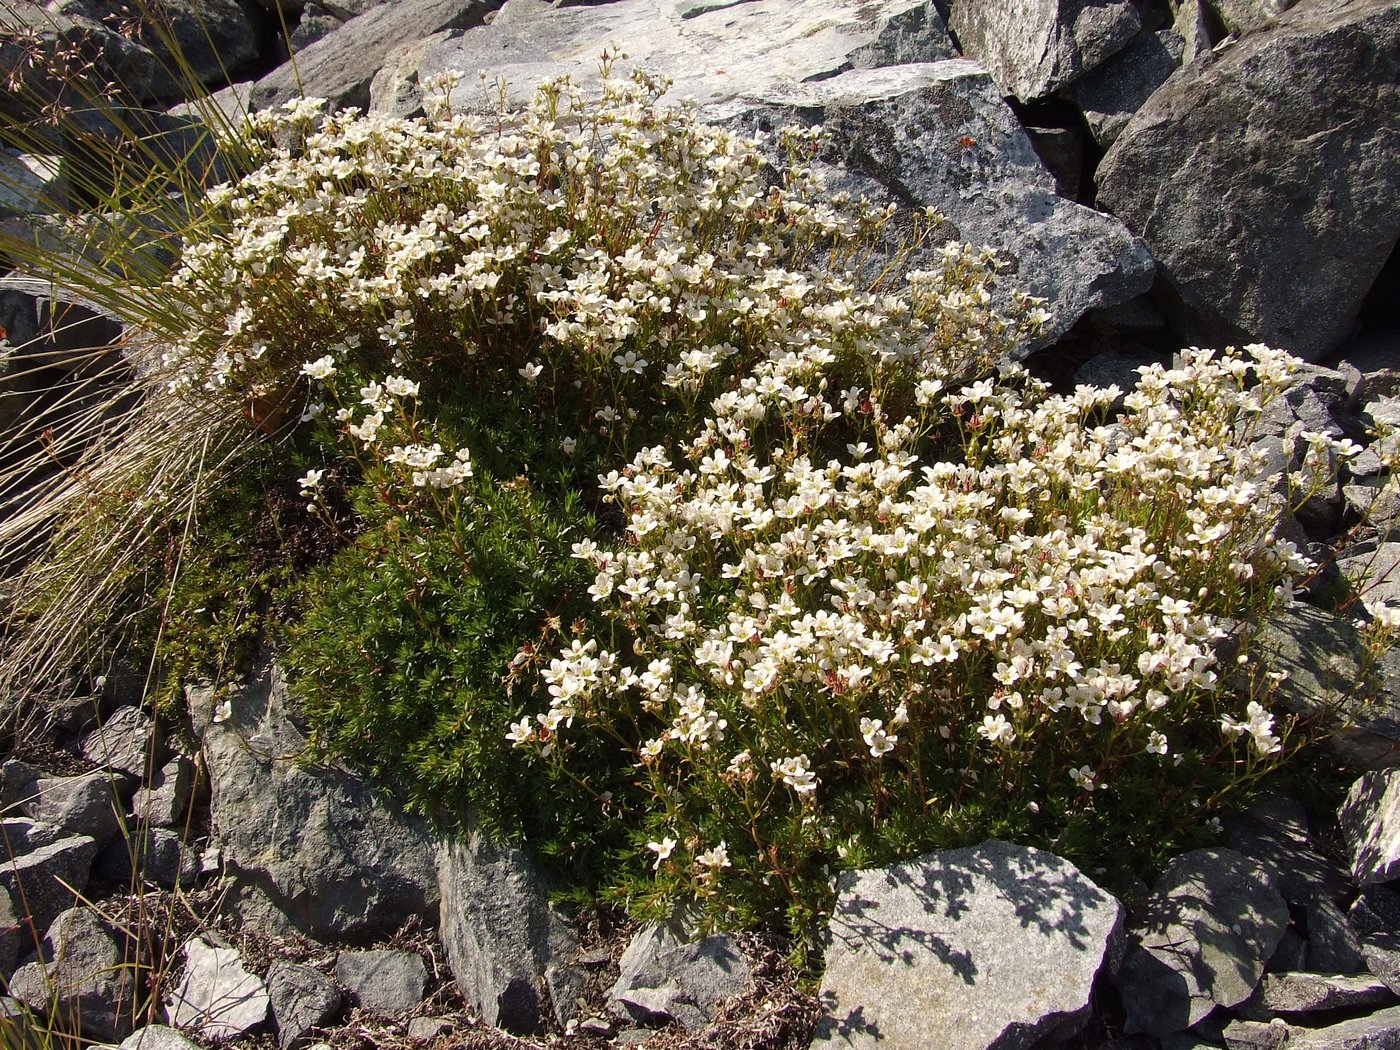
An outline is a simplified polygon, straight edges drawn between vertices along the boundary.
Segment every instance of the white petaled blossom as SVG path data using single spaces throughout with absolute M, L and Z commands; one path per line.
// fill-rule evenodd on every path
M 774 775 L 800 795 L 814 793 L 818 785 L 818 778 L 809 768 L 809 757 L 804 754 L 771 762 L 771 768 Z
M 1246 710 L 1246 719 L 1241 723 L 1228 714 L 1221 717 L 1221 728 L 1223 733 L 1235 735 L 1248 735 L 1254 749 L 1258 755 L 1265 756 L 1278 753 L 1282 748 L 1282 741 L 1274 732 L 1274 719 L 1272 714 L 1268 712 L 1256 701 L 1250 701 Z
M 695 862 L 701 878 L 714 878 L 721 869 L 730 867 L 731 863 L 726 843 L 722 840 L 714 847 L 695 856 Z
M 1074 785 L 1081 790 L 1091 792 L 1104 785 L 1098 784 L 1095 772 L 1088 765 L 1070 769 L 1069 776 Z
M 335 359 L 330 355 L 326 355 L 314 360 L 301 365 L 300 374 L 316 380 L 327 380 L 337 374 L 337 369 L 335 365 Z
M 313 491 L 319 487 L 326 471 L 319 469 L 311 469 L 302 477 L 297 481 L 304 494 Z
M 1165 755 L 1169 753 L 1169 745 L 1168 738 L 1162 733 L 1158 731 L 1151 731 L 1145 750 L 1150 754 Z
M 860 724 L 862 738 L 872 757 L 879 758 L 893 750 L 898 741 L 898 736 L 886 732 L 883 726 L 883 721 L 879 719 L 862 718 Z
M 662 863 L 670 858 L 677 844 L 677 839 L 667 836 L 658 841 L 651 841 L 647 842 L 647 848 L 656 854 L 652 869 L 659 869 Z
M 384 382 L 384 391 L 393 396 L 403 398 L 415 398 L 419 395 L 420 384 L 403 376 L 391 375 Z

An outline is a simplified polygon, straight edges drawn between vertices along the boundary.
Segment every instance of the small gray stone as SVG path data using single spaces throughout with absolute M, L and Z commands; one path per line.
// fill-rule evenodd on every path
M 1218 1006 L 1234 1006 L 1250 997 L 1289 922 L 1289 913 L 1267 870 L 1232 849 L 1217 848 L 1192 851 L 1174 859 L 1158 880 L 1152 896 L 1143 905 L 1144 920 L 1131 931 L 1132 944 L 1115 979 L 1127 1010 L 1127 1031 L 1162 1036 L 1194 1026 Z
M 7 815 L 12 811 L 19 811 L 19 807 L 33 799 L 36 781 L 43 775 L 43 770 L 17 759 L 9 759 L 0 766 L 0 806 Z
M 142 944 L 119 932 L 88 907 L 76 907 L 61 913 L 49 928 L 40 946 L 39 960 L 19 968 L 9 981 L 10 993 L 35 1010 L 45 1012 L 61 1024 L 73 1027 L 90 1039 L 113 1042 L 125 1038 L 132 1031 L 138 991 L 144 986 L 145 953 Z
M 423 1001 L 427 980 L 427 969 L 422 957 L 412 952 L 392 950 L 341 951 L 336 959 L 336 977 L 362 1009 L 379 1014 L 402 1014 L 416 1009 Z
M 1364 555 L 1338 558 L 1337 563 L 1341 571 L 1369 611 L 1376 612 L 1377 602 L 1400 606 L 1400 542 L 1383 542 L 1373 551 Z
M 749 979 L 749 967 L 733 938 L 724 934 L 710 936 L 688 942 L 679 923 L 649 925 L 635 936 L 620 960 L 620 977 L 609 992 L 610 1009 L 621 1019 L 647 1023 L 674 1020 L 690 1032 L 699 1031 L 711 1022 L 719 1004 L 746 991 Z
M 156 1024 L 144 1027 L 133 1032 L 121 1042 L 118 1050 L 200 1050 L 199 1046 L 177 1030 L 168 1026 Z
M 423 1016 L 413 1018 L 409 1021 L 407 1032 L 408 1040 L 415 1042 L 427 1042 L 451 1031 L 455 1025 L 451 1019 L 437 1016 Z
M 187 755 L 176 755 L 155 774 L 149 786 L 138 790 L 133 801 L 133 815 L 139 821 L 151 825 L 178 829 L 183 827 L 193 792 L 195 776 L 195 762 Z
M 1227 1050 L 1274 1050 L 1285 1045 L 1289 1039 L 1289 1030 L 1287 1024 L 1242 1020 L 1235 1020 L 1226 1025 L 1222 1033 Z
M 1400 1046 L 1400 1007 L 1390 1007 L 1368 1015 L 1320 1028 L 1302 1028 L 1290 1026 L 1288 1050 L 1397 1050 Z
M 973 848 L 940 852 L 878 870 L 841 873 L 821 994 L 822 1015 L 813 1047 L 880 1047 L 884 1050 L 927 1049 L 935 1032 L 940 1050 L 1029 1046 L 1042 1037 L 1073 1038 L 1088 1015 L 1091 987 L 1103 967 L 1111 969 L 1121 947 L 1121 905 L 1065 861 L 1048 853 L 993 840 Z
M 96 877 L 129 886 L 147 884 L 167 889 L 192 886 L 198 879 L 200 872 L 199 849 L 187 846 L 176 832 L 166 828 L 145 828 L 112 842 L 99 853 L 93 870 Z
M 140 708 L 126 706 L 117 709 L 101 726 L 83 739 L 81 746 L 82 753 L 96 765 L 109 768 L 143 781 L 149 772 L 158 768 L 163 760 L 163 735 L 153 719 Z
M 118 835 L 121 825 L 119 814 L 123 812 L 122 795 L 126 786 L 121 778 L 101 770 L 70 777 L 41 777 L 35 783 L 35 798 L 21 807 L 21 811 L 34 819 L 61 826 L 74 834 L 88 836 L 103 844 Z
M 549 886 L 522 850 L 500 846 L 478 832 L 443 837 L 438 848 L 438 873 L 442 904 L 440 935 L 453 974 L 462 993 L 488 1024 L 519 1034 L 539 1030 L 544 1002 L 544 976 L 551 966 L 574 956 L 577 940 L 549 903 Z
M 949 27 L 959 41 L 964 55 L 987 68 L 1004 91 L 1025 103 L 1040 99 L 1070 84 L 1123 49 L 1141 29 L 1141 17 L 1136 7 L 1125 0 L 1107 0 L 1092 4 L 1062 0 L 957 0 L 950 6 Z
M 279 1050 L 300 1050 L 312 1042 L 312 1032 L 332 1024 L 344 1005 L 344 996 L 334 980 L 312 967 L 280 961 L 270 966 L 266 981 L 272 1014 L 277 1027 Z
M 258 1028 L 267 1020 L 270 1004 L 266 987 L 261 979 L 246 970 L 238 952 L 210 933 L 187 941 L 184 947 L 185 969 L 166 1003 L 169 1020 L 177 1027 L 194 1029 L 208 1039 L 231 1039 Z
M 13 972 L 14 968 L 19 956 L 20 942 L 20 926 L 21 916 L 15 908 L 9 890 L 0 885 L 0 979 Z
M 89 836 L 68 836 L 14 857 L 8 863 L 0 864 L 0 883 L 10 894 L 13 900 L 25 903 L 33 930 L 47 930 L 59 914 L 74 904 L 76 895 L 82 894 L 87 886 L 99 844 Z
M 1361 953 L 1369 972 L 1383 981 L 1393 991 L 1400 995 L 1400 891 L 1385 885 L 1372 885 L 1363 888 L 1348 913 L 1348 922 L 1355 932 L 1361 947 Z

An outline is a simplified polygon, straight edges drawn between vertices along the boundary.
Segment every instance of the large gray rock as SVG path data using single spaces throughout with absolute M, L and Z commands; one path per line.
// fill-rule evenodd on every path
M 342 992 L 332 979 L 308 966 L 280 961 L 270 967 L 266 980 L 272 1013 L 276 1025 L 279 1050 L 299 1050 L 310 1043 L 313 1030 L 328 1026 L 336 1018 L 344 1003 Z
M 841 874 L 821 989 L 822 1012 L 813 1047 L 880 1047 L 886 1050 L 925 1050 L 934 1034 L 941 1049 L 1028 1047 L 1044 1038 L 1072 1038 L 1088 1015 L 1090 990 L 1100 969 L 1113 966 L 1121 946 L 1121 906 L 1066 861 L 1042 851 L 992 840 L 977 847 L 936 853 L 882 869 Z
M 370 101 L 369 86 L 391 48 L 447 29 L 463 29 L 480 25 L 487 14 L 497 6 L 492 0 L 392 0 L 370 9 L 298 52 L 295 63 L 281 66 L 249 87 L 244 97 L 251 109 L 268 109 L 302 96 L 328 99 L 333 109 L 351 107 L 367 108 Z
M 152 96 L 169 99 L 189 97 L 196 85 L 218 87 L 259 60 L 259 33 L 248 6 L 238 0 L 161 0 L 158 8 L 160 25 L 150 18 L 142 19 L 132 38 L 147 49 L 156 61 L 149 89 Z M 113 23 L 127 10 L 114 0 L 84 0 L 84 5 L 97 18 Z
M 757 0 L 721 5 L 657 3 L 652 0 L 618 0 L 612 3 L 557 9 L 541 0 L 509 0 L 487 27 L 440 35 L 397 49 L 374 80 L 371 91 L 374 110 L 407 116 L 421 108 L 425 84 L 445 71 L 466 71 L 469 77 L 452 94 L 453 107 L 476 108 L 491 104 L 473 75 L 478 69 L 505 80 L 507 99 L 518 104 L 528 100 L 540 82 L 565 73 L 585 88 L 598 84 L 600 55 L 621 40 L 631 63 L 674 80 L 667 101 L 691 98 L 703 106 L 767 97 L 782 87 L 829 78 L 845 70 L 921 62 L 954 57 L 955 53 L 935 4 L 929 0 L 885 0 L 877 5 L 858 0 Z
M 269 930 L 293 929 L 313 938 L 367 941 L 393 933 L 411 918 L 436 919 L 438 895 L 432 840 L 424 821 L 406 815 L 393 801 L 342 769 L 308 766 L 297 761 L 306 749 L 306 738 L 289 715 L 290 701 L 279 669 L 265 665 L 229 699 L 229 718 L 208 722 L 209 696 L 193 689 L 190 701 L 200 723 L 207 723 L 203 743 L 210 786 L 212 837 L 222 853 L 229 879 L 229 907 L 246 920 Z
M 1317 0 L 1300 5 L 1234 46 L 1219 49 L 1177 72 L 1127 125 L 1098 168 L 1099 201 L 1147 241 L 1157 259 L 1175 322 L 1185 338 L 1204 345 L 1257 340 L 1315 361 L 1340 346 L 1349 334 L 1362 302 L 1400 235 L 1400 167 L 1394 163 L 1400 131 L 1400 11 L 1391 0 Z
M 1181 63 L 1184 50 L 1184 39 L 1173 29 L 1142 34 L 1123 51 L 1081 80 L 1075 87 L 1075 98 L 1096 141 L 1103 148 L 1110 146 L 1131 118 L 1164 83 Z
M 1270 1044 L 1255 1043 L 1254 1045 L 1284 1046 L 1291 1050 L 1400 1050 L 1400 1006 L 1392 1006 L 1361 1017 L 1357 1017 L 1321 1027 L 1310 1027 L 1274 1022 L 1272 1036 L 1274 1041 Z
M 1127 1030 L 1163 1037 L 1197 1024 L 1218 1006 L 1232 1006 L 1249 999 L 1288 926 L 1289 911 L 1267 870 L 1232 849 L 1218 848 L 1192 851 L 1175 859 L 1162 874 L 1130 935 L 1130 946 L 1116 978 L 1127 1014 Z
M 1039 338 L 1012 351 L 1016 359 L 1055 340 L 1089 310 L 1128 301 L 1152 286 L 1153 262 L 1146 246 L 1114 219 L 1062 198 L 1016 118 L 987 74 L 969 61 L 955 60 L 848 72 L 830 79 L 773 92 L 767 104 L 747 103 L 730 120 L 746 131 L 758 124 L 822 124 L 829 138 L 822 154 L 831 188 L 915 208 L 934 208 L 944 219 L 937 236 L 994 247 L 1009 263 L 995 301 L 1005 308 L 1010 287 L 1044 297 L 1052 318 Z
M 1390 651 L 1375 660 L 1352 620 L 1296 602 L 1271 614 L 1260 627 L 1251 648 L 1260 672 L 1277 676 L 1269 704 L 1311 718 L 1320 719 L 1332 729 L 1327 741 L 1345 760 L 1363 768 L 1380 768 L 1400 765 L 1400 651 Z
M 548 886 L 523 851 L 498 845 L 476 832 L 443 838 L 438 848 L 438 875 L 442 901 L 439 933 L 452 972 L 463 995 L 488 1024 L 519 1034 L 537 1031 L 548 1008 L 544 991 L 545 973 L 553 966 L 570 961 L 577 948 L 573 933 L 548 903 Z
M 1391 769 L 1369 772 L 1353 783 L 1338 813 L 1339 826 L 1350 855 L 1352 876 L 1358 885 L 1393 881 L 1400 877 L 1400 771 Z
M 125 809 L 121 799 L 130 789 L 121 776 L 99 770 L 70 777 L 42 777 L 35 782 L 33 799 L 20 807 L 22 812 L 36 820 L 60 826 L 75 834 L 90 836 L 100 842 L 109 841 L 117 835 L 121 826 L 119 814 Z
M 1272 795 L 1266 797 L 1248 810 L 1229 819 L 1226 824 L 1226 845 L 1268 869 L 1277 889 L 1287 902 L 1305 907 L 1320 899 L 1338 901 L 1348 894 L 1350 889 L 1346 875 L 1341 867 L 1320 853 L 1313 844 L 1306 814 L 1300 802 L 1286 796 Z
M 26 154 L 4 148 L 0 150 L 0 219 L 53 212 L 62 208 L 67 201 L 68 189 L 63 160 L 60 156 Z
M 1354 1010 L 1389 1006 L 1395 1003 L 1396 996 L 1381 980 L 1368 976 L 1349 976 L 1318 973 L 1291 972 L 1265 974 L 1252 997 L 1238 1008 L 1244 1016 L 1266 1019 L 1270 1016 L 1304 1014 L 1320 1011 L 1346 1009 Z
M 120 932 L 90 908 L 76 907 L 62 912 L 48 929 L 41 944 L 38 960 L 21 967 L 10 979 L 9 992 L 35 1010 L 48 1014 L 56 1023 L 93 1040 L 119 1041 L 131 1033 L 145 982 L 146 953 L 143 945 L 129 934 Z
M 158 768 L 164 759 L 164 745 L 163 734 L 152 718 L 139 707 L 125 706 L 119 708 L 97 729 L 86 736 L 81 743 L 82 753 L 96 765 L 103 766 L 138 779 L 145 779 L 150 771 Z
M 13 901 L 27 912 L 34 931 L 46 930 L 60 913 L 75 904 L 75 896 L 84 893 L 98 848 L 97 841 L 87 836 L 66 836 L 15 856 L 0 866 L 0 883 L 9 893 Z
M 206 1038 L 215 1040 L 235 1038 L 260 1028 L 267 1019 L 270 1002 L 265 982 L 246 969 L 238 951 L 211 934 L 190 939 L 184 946 L 185 968 L 165 1004 L 170 1023 L 181 1028 L 194 1029 Z
M 1210 5 L 1230 33 L 1242 36 L 1268 24 L 1284 12 L 1294 7 L 1298 0 L 1210 0 Z
M 619 961 L 620 975 L 608 994 L 611 1012 L 625 1020 L 643 1023 L 676 1022 L 690 1032 L 699 1031 L 711 1022 L 720 1004 L 744 993 L 749 986 L 750 968 L 732 936 L 720 933 L 691 941 L 679 922 L 648 925 L 635 936 Z
M 1070 84 L 1124 48 L 1141 29 L 1141 14 L 1129 0 L 953 0 L 948 24 L 958 40 L 964 55 L 987 67 L 1003 90 L 1024 102 L 1040 99 Z
M 1400 542 L 1382 542 L 1374 549 L 1362 554 L 1342 556 L 1337 559 L 1338 567 L 1367 610 L 1373 612 L 1382 604 L 1400 605 Z
M 427 982 L 427 968 L 421 956 L 413 952 L 382 949 L 340 952 L 336 960 L 336 977 L 362 1009 L 379 1014 L 394 1015 L 412 1012 L 421 1005 L 425 995 Z

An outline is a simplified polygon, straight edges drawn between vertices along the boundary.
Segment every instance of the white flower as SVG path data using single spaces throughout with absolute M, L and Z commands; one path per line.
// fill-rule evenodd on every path
M 304 494 L 305 493 L 315 489 L 319 486 L 324 475 L 324 470 L 316 469 L 308 470 L 308 472 L 297 481 Z
M 999 714 L 985 716 L 982 723 L 976 731 L 989 742 L 1009 744 L 1016 740 L 1016 733 L 1014 728 L 1003 715 Z
M 299 371 L 303 375 L 316 380 L 323 380 L 333 377 L 337 372 L 334 362 L 334 358 L 330 355 L 326 355 L 313 361 L 304 363 Z
M 695 859 L 697 867 L 702 868 L 701 877 L 712 877 L 717 874 L 720 869 L 730 867 L 731 865 L 725 841 L 721 841 L 718 845 L 711 849 L 697 855 Z
M 677 844 L 677 840 L 670 837 L 664 837 L 659 841 L 651 841 L 647 842 L 647 848 L 655 852 L 656 858 L 653 864 L 653 870 L 658 870 L 661 864 L 671 856 Z
M 574 453 L 577 443 L 576 439 L 569 437 L 561 440 L 560 447 L 566 456 Z
M 393 375 L 386 378 L 384 385 L 384 389 L 387 393 L 396 397 L 417 397 L 419 392 L 419 383 L 402 376 Z
M 1273 733 L 1274 719 L 1257 701 L 1250 701 L 1246 711 L 1247 717 L 1244 722 L 1237 721 L 1228 714 L 1221 717 L 1221 732 L 1238 735 L 1249 734 L 1256 753 L 1262 757 L 1281 751 L 1281 739 Z
M 1162 733 L 1158 731 L 1154 731 L 1150 733 L 1145 750 L 1151 754 L 1164 755 L 1168 754 L 1169 748 L 1168 738 Z
M 534 738 L 534 730 L 528 718 L 511 724 L 511 730 L 506 735 L 506 739 L 510 740 L 513 746 L 521 746 Z
M 1069 775 L 1071 779 L 1078 788 L 1087 792 L 1092 792 L 1097 786 L 1095 773 L 1087 764 L 1076 769 L 1071 769 Z
M 540 363 L 532 361 L 527 363 L 518 369 L 518 374 L 529 383 L 533 384 L 542 373 L 544 367 Z
M 878 719 L 861 718 L 860 728 L 864 742 L 868 747 L 872 757 L 879 758 L 894 749 L 898 739 L 897 735 L 887 733 L 883 728 L 883 721 Z
M 800 795 L 814 793 L 819 783 L 818 778 L 808 768 L 809 760 L 807 754 L 804 754 L 769 763 L 774 775 Z

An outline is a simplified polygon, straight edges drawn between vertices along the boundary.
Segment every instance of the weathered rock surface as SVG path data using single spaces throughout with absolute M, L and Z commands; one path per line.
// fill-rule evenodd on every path
M 98 728 L 83 739 L 81 749 L 84 755 L 95 764 L 138 779 L 145 778 L 150 769 L 158 768 L 163 761 L 163 734 L 150 716 L 137 707 L 125 706 L 119 708 Z
M 1337 561 L 1338 567 L 1368 611 L 1374 612 L 1382 604 L 1400 605 L 1400 542 L 1382 542 L 1372 550 L 1362 553 L 1339 557 Z
M 1328 1010 L 1373 1008 L 1392 1005 L 1397 997 L 1382 981 L 1373 977 L 1291 972 L 1265 974 L 1251 998 L 1239 1008 L 1247 1016 L 1254 1014 L 1302 1014 Z
M 279 1050 L 297 1050 L 311 1043 L 313 1030 L 329 1025 L 341 1010 L 345 998 L 334 980 L 312 967 L 280 961 L 270 966 L 266 981 L 272 1014 L 276 1025 Z
M 577 946 L 572 932 L 548 903 L 548 886 L 522 851 L 495 845 L 477 833 L 462 837 L 449 835 L 438 844 L 438 876 L 442 902 L 439 932 L 452 973 L 465 998 L 488 1023 L 518 1034 L 539 1030 L 547 1006 L 543 982 L 550 966 L 569 961 Z
M 374 110 L 407 115 L 421 108 L 425 84 L 445 72 L 487 70 L 489 78 L 504 77 L 508 99 L 523 103 L 541 81 L 566 73 L 579 85 L 597 84 L 601 54 L 622 40 L 630 62 L 675 81 L 667 100 L 692 98 L 702 106 L 765 97 L 779 88 L 825 79 L 846 70 L 953 58 L 955 53 L 936 5 L 928 0 L 891 0 L 875 5 L 856 0 L 754 0 L 726 5 L 657 4 L 650 0 L 618 0 L 612 3 L 556 9 L 541 0 L 510 0 L 486 27 L 440 35 L 399 49 L 387 59 L 371 90 Z M 471 75 L 451 95 L 453 105 L 473 109 L 488 101 Z
M 487 0 L 389 0 L 344 23 L 338 30 L 310 44 L 298 54 L 295 69 L 285 64 L 239 92 L 252 109 L 270 109 L 300 96 L 327 98 L 332 108 L 369 107 L 371 83 L 391 48 L 448 29 L 460 30 L 479 25 L 498 4 Z M 471 66 L 473 75 L 480 66 Z
M 119 1044 L 118 1050 L 199 1050 L 199 1046 L 175 1029 L 165 1025 L 149 1025 L 133 1032 Z
M 1068 863 L 1048 853 L 993 840 L 974 848 L 936 853 L 878 870 L 841 874 L 821 992 L 823 1015 L 813 1047 L 879 1047 L 898 1050 L 927 1047 L 932 1032 L 947 1049 L 1025 1046 L 1047 1036 L 1073 1037 L 1088 1012 L 1090 989 L 1101 968 L 1112 966 L 1121 944 L 1121 906 Z
M 949 25 L 958 40 L 964 55 L 988 68 L 1002 90 L 1025 102 L 1035 101 L 1071 83 L 1124 48 L 1138 32 L 1142 23 L 1138 7 L 1125 0 L 952 0 Z
M 1295 6 L 1298 0 L 1211 0 L 1210 5 L 1220 18 L 1228 32 L 1242 36 L 1268 24 L 1284 12 Z
M 1364 298 L 1400 235 L 1400 169 L 1394 162 L 1400 131 L 1400 10 L 1387 0 L 1318 0 L 1298 6 L 1238 43 L 1205 56 L 1174 76 L 1128 124 L 1098 168 L 1099 201 L 1149 243 L 1172 299 L 1173 318 L 1186 339 L 1205 345 L 1257 340 L 1315 361 L 1345 342 Z
M 68 192 L 62 156 L 28 155 L 5 147 L 0 150 L 0 219 L 50 212 L 66 203 Z
M 649 925 L 635 936 L 619 961 L 620 975 L 609 993 L 609 1004 L 615 1016 L 639 1023 L 676 1022 L 690 1032 L 700 1031 L 713 1020 L 717 1008 L 725 1001 L 746 992 L 751 974 L 747 962 L 732 936 L 721 934 L 690 940 L 679 922 Z
M 169 828 L 132 828 L 127 835 L 108 844 L 99 854 L 92 870 L 95 876 L 115 883 L 137 887 L 146 884 L 168 889 L 191 886 L 197 881 L 200 868 L 198 849 L 187 847 L 180 835 Z
M 148 784 L 138 790 L 133 800 L 132 816 L 138 821 L 149 825 L 179 829 L 183 827 L 194 789 L 195 777 L 195 763 L 186 755 L 177 755 L 159 769 Z
M 1086 311 L 1127 301 L 1151 287 L 1154 264 L 1145 245 L 1112 219 L 1062 198 L 1027 137 L 988 76 L 972 64 L 961 60 L 848 72 L 828 80 L 791 87 L 761 107 L 755 104 L 731 118 L 745 130 L 756 124 L 823 124 L 830 141 L 820 158 L 828 164 L 830 187 L 914 208 L 934 208 L 946 219 L 939 236 L 994 247 L 1010 264 L 1002 280 L 1002 305 L 1011 286 L 1047 299 L 1052 318 L 1042 337 L 1012 352 L 1018 358 L 1064 334 Z
M 0 883 L 15 901 L 23 901 L 34 931 L 46 931 L 60 913 L 74 904 L 75 893 L 81 894 L 87 885 L 99 844 L 91 837 L 69 835 L 14 855 L 6 864 L 0 864 Z
M 1181 63 L 1185 45 L 1180 33 L 1170 29 L 1142 34 L 1121 52 L 1082 79 L 1075 87 L 1075 98 L 1097 143 L 1105 149 L 1112 144 L 1131 118 L 1164 83 Z
M 99 770 L 70 777 L 41 777 L 35 782 L 33 799 L 20 807 L 22 812 L 36 820 L 60 826 L 72 833 L 91 837 L 100 842 L 105 842 L 116 836 L 120 829 L 121 794 L 125 787 L 119 774 L 115 779 L 111 773 Z
M 1383 770 L 1368 772 L 1353 784 L 1338 813 L 1338 822 L 1350 854 L 1352 864 L 1351 873 L 1357 885 L 1395 881 L 1400 875 L 1400 770 Z
M 131 1033 L 139 995 L 144 986 L 145 950 L 139 942 L 119 931 L 88 907 L 75 907 L 62 912 L 48 929 L 40 946 L 39 960 L 21 967 L 9 980 L 9 992 L 35 1010 L 47 1013 L 58 1025 L 79 1031 L 88 1039 L 118 1041 Z
M 1218 1006 L 1234 1006 L 1250 997 L 1288 924 L 1290 915 L 1267 870 L 1235 851 L 1225 848 L 1195 850 L 1176 858 L 1158 880 L 1130 934 L 1130 945 L 1116 978 L 1127 1013 L 1128 1030 L 1162 1037 L 1195 1025 Z
M 197 1030 L 204 1037 L 217 1040 L 233 1038 L 256 1029 L 266 1022 L 270 1005 L 267 989 L 262 980 L 247 970 L 238 951 L 209 934 L 189 940 L 184 946 L 185 968 L 166 1005 L 170 1022 L 177 1027 Z
M 411 918 L 436 919 L 438 895 L 431 840 L 425 823 L 404 813 L 360 779 L 338 769 L 300 765 L 297 760 L 307 747 L 304 735 L 288 715 L 289 699 L 279 669 L 266 666 L 230 700 L 230 718 L 209 724 L 203 741 L 211 792 L 211 818 L 214 841 L 222 851 L 230 882 L 229 906 L 246 920 L 274 930 L 288 926 L 312 938 L 363 941 L 391 934 Z
M 147 17 L 131 38 L 150 52 L 154 61 L 149 92 L 154 97 L 167 99 L 184 97 L 190 90 L 189 77 L 207 87 L 218 87 L 259 60 L 259 35 L 249 6 L 239 0 L 162 0 L 159 10 L 161 22 L 159 28 Z M 105 22 L 117 22 L 127 11 L 114 0 L 85 0 L 84 5 L 93 16 Z
M 348 989 L 353 1001 L 363 1009 L 375 1013 L 392 1015 L 411 1012 L 421 1005 L 426 991 L 427 968 L 421 956 L 412 952 L 392 950 L 341 951 L 336 960 L 336 976 L 338 981 Z
M 1271 703 L 1289 711 L 1323 719 L 1335 729 L 1328 741 L 1346 760 L 1363 769 L 1400 765 L 1400 653 L 1393 651 L 1373 661 L 1352 620 L 1297 602 L 1276 612 L 1262 624 L 1253 649 L 1264 672 L 1284 675 L 1272 692 Z

